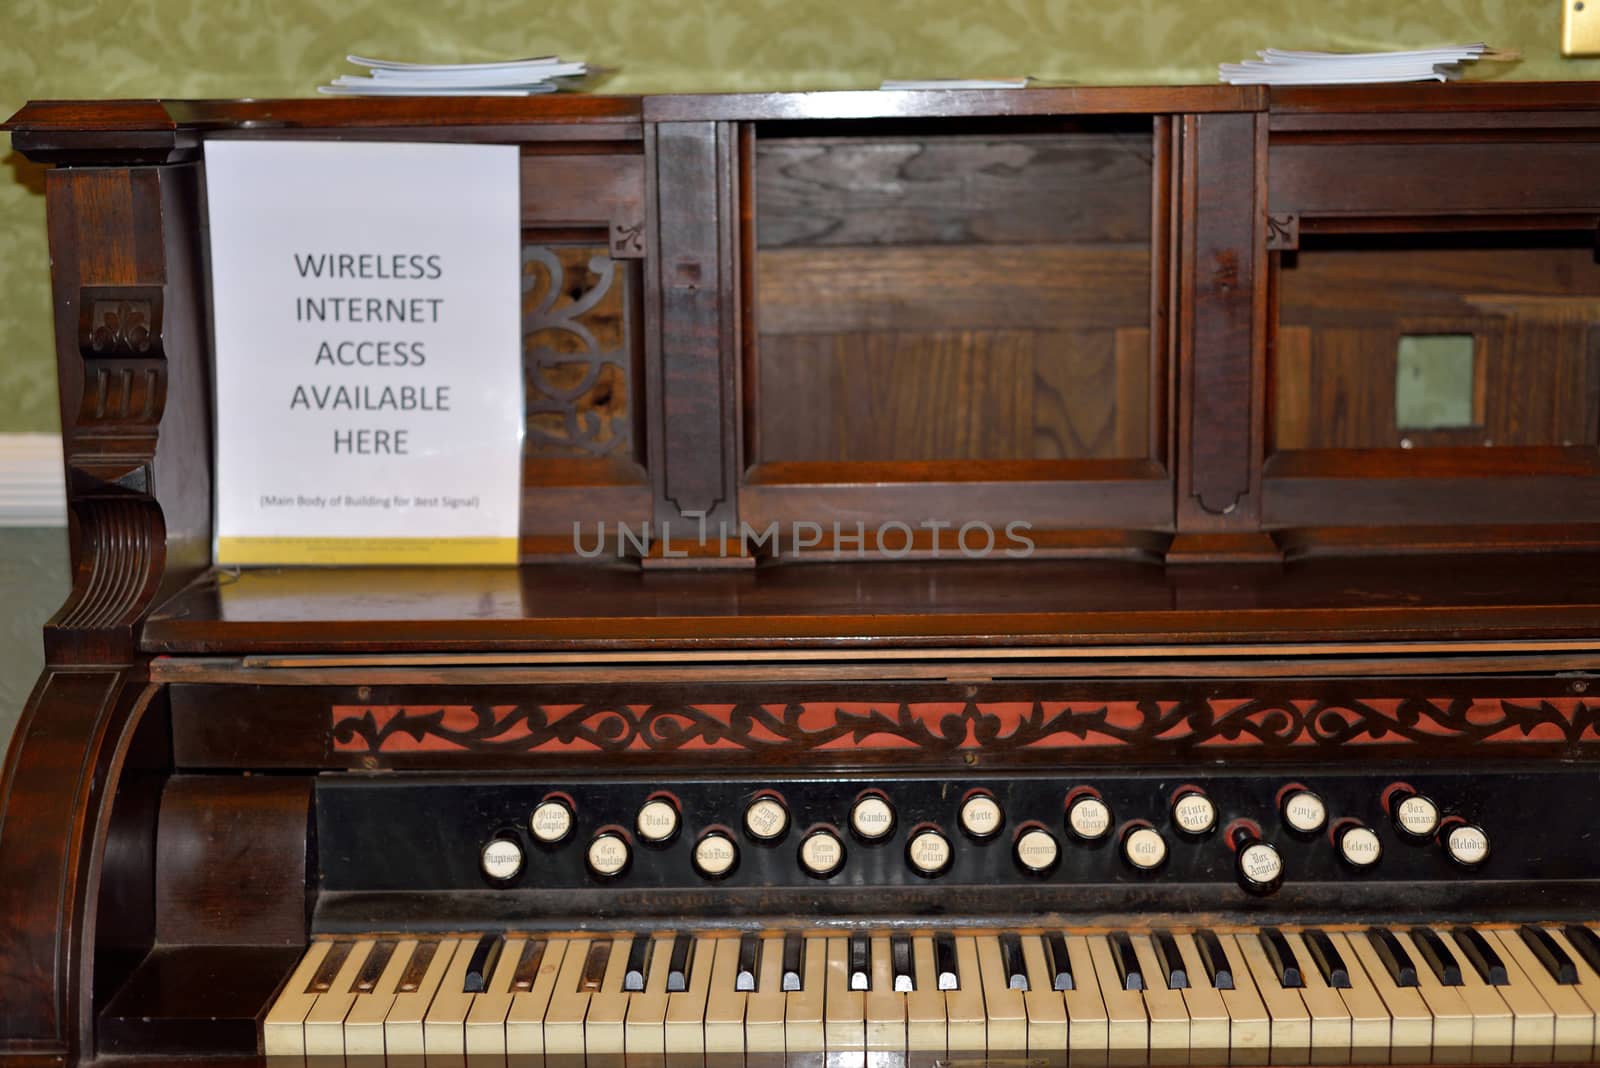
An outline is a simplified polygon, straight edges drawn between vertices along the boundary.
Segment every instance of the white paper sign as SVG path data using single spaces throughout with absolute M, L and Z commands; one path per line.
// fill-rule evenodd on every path
M 216 356 L 218 564 L 516 562 L 522 417 L 519 168 L 515 146 L 216 140 L 205 145 Z

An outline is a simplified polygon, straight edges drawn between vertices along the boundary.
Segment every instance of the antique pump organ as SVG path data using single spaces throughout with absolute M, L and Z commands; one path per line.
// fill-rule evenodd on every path
M 73 567 L 72 595 L 44 630 L 48 665 L 15 732 L 0 794 L 0 1063 L 373 1063 L 1025 1061 L 1151 1065 L 1589 1062 L 1600 1041 L 1600 851 L 1595 850 L 1600 645 L 1600 91 L 1590 85 L 1467 85 L 1357 89 L 1127 88 L 438 100 L 32 103 L 9 122 L 14 145 L 46 172 Z M 519 567 L 215 567 L 204 144 L 224 138 L 490 142 L 521 146 L 525 431 Z M 610 527 L 597 558 L 572 537 Z

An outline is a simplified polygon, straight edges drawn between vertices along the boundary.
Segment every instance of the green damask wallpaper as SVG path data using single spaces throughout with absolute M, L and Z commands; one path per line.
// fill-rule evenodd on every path
M 593 0 L 587 3 L 518 3 L 506 0 L 140 0 L 0 0 L 0 114 L 9 115 L 28 98 L 277 96 L 306 94 L 342 69 L 346 52 L 440 61 L 475 61 L 555 52 L 617 69 L 601 88 L 617 92 L 872 87 L 883 78 L 1026 74 L 1085 83 L 1210 83 L 1218 62 L 1242 59 L 1265 46 L 1359 50 L 1478 40 L 1523 51 L 1521 63 L 1479 73 L 1518 79 L 1600 78 L 1600 61 L 1568 61 L 1559 56 L 1560 0 L 999 0 Z M 0 255 L 0 431 L 56 429 L 42 173 L 11 152 L 0 175 Z

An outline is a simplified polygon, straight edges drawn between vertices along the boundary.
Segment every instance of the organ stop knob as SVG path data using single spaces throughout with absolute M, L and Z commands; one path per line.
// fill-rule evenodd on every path
M 1124 859 L 1138 871 L 1154 871 L 1165 863 L 1168 853 L 1168 847 L 1164 838 L 1150 826 L 1137 825 L 1123 833 L 1122 848 Z
M 592 873 L 602 878 L 611 878 L 619 875 L 628 867 L 631 857 L 631 846 L 621 831 L 603 829 L 592 839 L 586 852 L 586 863 Z
M 850 818 L 851 829 L 863 840 L 872 841 L 883 839 L 893 832 L 895 821 L 895 812 L 887 797 L 874 791 L 862 794 L 851 807 Z
M 1316 793 L 1302 786 L 1294 786 L 1285 791 L 1281 803 L 1281 810 L 1284 822 L 1293 831 L 1302 835 L 1313 835 L 1320 831 L 1327 822 L 1327 808 L 1323 799 Z
M 1282 885 L 1284 870 L 1283 859 L 1276 847 L 1261 840 L 1256 829 L 1247 825 L 1240 825 L 1231 830 L 1231 839 L 1235 849 L 1235 865 L 1237 878 L 1244 889 L 1254 894 L 1270 894 Z
M 573 810 L 565 799 L 554 797 L 546 797 L 534 809 L 529 819 L 529 829 L 535 840 L 545 845 L 555 845 L 567 839 L 571 834 L 574 824 Z
M 1059 845 L 1053 835 L 1039 825 L 1029 825 L 1021 828 L 1014 845 L 1014 855 L 1019 865 L 1030 874 L 1045 874 L 1052 870 L 1059 859 Z
M 1097 795 L 1085 793 L 1077 796 L 1069 801 L 1066 816 L 1067 826 L 1074 836 L 1085 842 L 1099 841 L 1111 831 L 1112 816 L 1109 806 Z
M 1352 821 L 1336 828 L 1335 841 L 1340 859 L 1351 868 L 1358 870 L 1366 870 L 1375 866 L 1381 858 L 1382 846 L 1378 835 L 1371 828 L 1357 822 Z
M 838 872 L 843 866 L 845 859 L 845 847 L 838 835 L 830 828 L 818 828 L 808 833 L 802 841 L 799 852 L 800 864 L 807 873 L 818 878 L 826 878 Z
M 636 829 L 641 839 L 652 844 L 661 844 L 670 841 L 679 832 L 680 816 L 678 808 L 670 799 L 658 796 L 650 799 L 640 808 L 636 820 Z
M 914 831 L 907 845 L 907 858 L 912 869 L 921 875 L 931 877 L 943 873 L 950 865 L 954 853 L 947 837 L 935 827 L 925 827 Z
M 1446 854 L 1451 860 L 1462 867 L 1473 868 L 1480 866 L 1487 860 L 1490 850 L 1489 837 L 1482 827 L 1462 821 L 1451 821 L 1444 827 L 1442 840 Z
M 1179 790 L 1172 799 L 1172 821 L 1182 834 L 1193 837 L 1199 837 L 1210 833 L 1215 827 L 1217 820 L 1217 812 L 1215 804 L 1210 797 L 1197 787 L 1186 787 Z
M 763 793 L 755 797 L 747 806 L 744 816 L 745 831 L 755 840 L 770 842 L 779 840 L 786 834 L 789 822 L 788 810 L 781 797 L 772 793 Z
M 504 837 L 492 839 L 483 847 L 480 860 L 481 868 L 485 876 L 497 882 L 509 881 L 521 872 L 524 861 L 524 853 L 522 847 L 514 840 Z
M 703 877 L 715 879 L 725 877 L 736 867 L 738 859 L 738 847 L 729 835 L 719 830 L 711 830 L 702 835 L 695 845 L 692 857 L 694 865 Z
M 1433 837 L 1440 828 L 1441 814 L 1437 804 L 1430 798 L 1419 793 L 1407 786 L 1399 785 L 1388 791 L 1386 800 L 1395 828 L 1402 834 L 1415 841 L 1424 841 Z
M 1004 822 L 1003 811 L 994 796 L 986 791 L 970 793 L 961 806 L 959 817 L 962 830 L 974 839 L 983 839 L 991 837 L 1000 830 Z

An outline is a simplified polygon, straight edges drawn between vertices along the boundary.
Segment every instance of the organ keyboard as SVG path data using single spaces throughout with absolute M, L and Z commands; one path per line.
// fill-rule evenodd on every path
M 0 782 L 0 1068 L 406 1064 L 937 1065 L 1511 1064 L 1600 1061 L 1600 854 L 1593 849 L 1600 719 L 1600 324 L 1600 91 L 1593 85 L 1491 84 L 1333 89 L 1204 86 L 514 99 L 34 102 L 7 123 L 17 152 L 51 168 L 45 181 L 75 588 L 44 633 L 48 665 L 16 731 Z M 495 143 L 518 145 L 520 264 L 524 426 L 519 567 L 216 567 L 206 145 L 224 138 Z M 418 224 L 352 256 L 425 253 L 433 221 Z
M 1121 930 L 888 927 L 746 931 L 510 932 L 450 937 L 315 938 L 263 1020 L 263 1050 L 272 1058 L 369 1055 L 410 1056 L 663 1055 L 682 1064 L 712 1054 L 795 1054 L 873 1052 L 930 1055 L 990 1053 L 1091 1065 L 1541 1063 L 1591 1060 L 1600 1036 L 1600 934 L 1587 924 L 1412 925 Z

